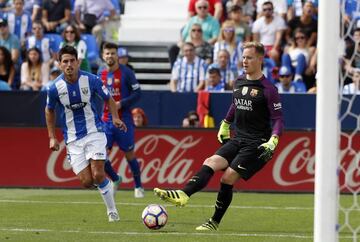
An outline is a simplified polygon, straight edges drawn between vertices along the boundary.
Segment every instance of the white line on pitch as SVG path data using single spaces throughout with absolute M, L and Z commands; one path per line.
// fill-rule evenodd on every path
M 112 234 L 121 235 L 156 236 L 164 236 L 168 235 L 181 236 L 198 236 L 215 237 L 222 236 L 220 237 L 227 236 L 231 237 L 233 236 L 240 237 L 238 236 L 245 237 L 264 237 L 268 238 L 270 237 L 281 238 L 285 238 L 308 239 L 313 237 L 308 235 L 292 234 L 271 234 L 267 233 L 262 234 L 258 233 L 206 233 L 172 232 L 163 231 L 165 232 L 158 231 L 156 232 L 134 232 L 126 231 L 122 232 L 116 231 L 118 232 L 110 231 L 91 231 L 69 230 L 62 230 L 40 229 L 34 229 L 12 228 L 0 228 L 1 231 L 14 232 L 45 232 L 54 233 L 52 232 L 59 233 L 75 233 L 82 234 L 80 233 L 91 234 L 109 234 L 114 235 Z
M 76 201 L 50 201 L 28 200 L 0 200 L 0 203 L 26 203 L 47 204 L 103 204 L 102 202 L 98 202 Z M 232 205 L 231 208 L 240 209 L 254 209 L 275 210 L 313 210 L 313 208 L 311 207 L 286 207 L 264 206 L 244 206 Z M 117 204 L 121 205 L 130 206 L 146 206 L 149 204 L 145 203 L 128 203 L 118 202 Z M 190 205 L 186 205 L 186 207 L 199 208 L 203 207 L 205 208 L 214 207 L 214 205 L 194 205 L 188 204 Z M 169 206 L 174 206 L 172 205 L 166 205 Z

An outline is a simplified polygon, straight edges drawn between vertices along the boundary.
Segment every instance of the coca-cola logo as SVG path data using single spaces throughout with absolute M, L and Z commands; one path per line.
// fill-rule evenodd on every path
M 282 149 L 280 153 L 277 157 L 274 163 L 273 170 L 273 177 L 276 183 L 282 186 L 291 186 L 300 184 L 305 183 L 314 183 L 315 163 L 314 154 L 309 147 L 311 142 L 310 138 L 306 137 L 301 137 L 296 139 L 295 139 Z
M 281 186 L 293 186 L 308 183 L 314 183 L 315 167 L 315 156 L 314 145 L 311 144 L 312 139 L 308 137 L 298 137 L 287 144 L 280 152 L 275 160 L 272 172 L 274 181 Z M 360 153 L 356 152 L 353 148 L 345 147 L 340 151 L 339 157 L 335 157 L 330 162 L 342 161 L 338 165 L 338 172 L 334 171 L 333 175 L 335 179 L 339 179 L 341 190 L 346 190 L 350 188 L 354 189 L 360 186 L 360 169 L 359 165 L 360 159 Z
M 201 138 L 194 138 L 194 136 L 190 135 L 183 137 L 179 140 L 169 135 L 162 135 L 152 134 L 142 137 L 136 144 L 135 152 L 142 155 L 137 157 L 142 171 L 141 176 L 142 181 L 146 183 L 153 179 L 160 184 L 166 183 L 171 184 L 182 184 L 188 180 L 192 175 L 192 171 L 191 168 L 195 159 L 187 154 L 188 150 L 195 148 L 201 140 Z M 72 170 L 66 158 L 62 159 L 62 158 L 65 145 L 63 141 L 60 145 L 60 150 L 56 152 L 52 152 L 47 162 L 47 174 L 50 180 L 57 182 L 65 182 L 77 179 L 74 174 L 67 177 L 62 177 L 56 172 L 61 172 L 57 167 L 57 162 L 61 163 L 61 169 L 64 171 Z M 112 161 L 112 165 L 117 168 L 118 173 L 122 176 L 124 184 L 132 182 L 133 178 L 125 158 L 124 156 L 117 146 L 112 149 L 109 155 L 109 159 Z M 169 153 L 159 152 L 160 150 L 162 151 L 167 150 Z M 164 146 L 168 148 L 159 147 L 161 146 Z
M 160 185 L 178 187 L 182 187 L 200 167 L 204 159 L 213 153 L 219 147 L 215 140 L 210 142 L 206 137 L 213 138 L 212 134 L 207 136 L 202 134 L 194 134 L 187 132 L 172 133 L 170 132 L 150 132 L 141 136 L 136 143 L 135 150 L 141 169 L 141 179 L 145 186 L 149 186 Z M 263 184 L 263 178 L 268 181 L 267 186 L 261 188 L 273 190 L 280 187 L 297 190 L 297 189 L 308 190 L 312 189 L 314 183 L 315 167 L 315 138 L 310 135 L 299 135 L 290 133 L 286 134 L 279 145 L 276 155 L 271 163 L 273 166 L 266 166 L 264 176 L 255 176 L 250 181 L 255 183 Z M 334 170 L 334 174 L 335 180 L 338 176 L 342 190 L 356 189 L 360 187 L 360 156 L 357 139 L 353 139 L 351 145 L 343 137 L 341 146 L 342 148 L 338 158 L 334 157 L 334 159 L 341 160 L 341 165 L 337 174 Z M 58 183 L 68 183 L 77 180 L 66 157 L 66 148 L 64 142 L 61 142 L 59 151 L 51 153 L 47 161 L 46 168 L 47 177 L 52 181 Z M 133 177 L 123 152 L 115 145 L 109 155 L 113 166 L 122 177 L 124 183 L 131 187 L 133 182 Z

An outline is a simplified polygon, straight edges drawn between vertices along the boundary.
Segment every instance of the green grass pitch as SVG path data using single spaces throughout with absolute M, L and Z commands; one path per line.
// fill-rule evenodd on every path
M 216 196 L 216 192 L 201 192 L 193 195 L 186 207 L 178 208 L 163 202 L 153 195 L 152 191 L 147 191 L 144 199 L 135 199 L 131 190 L 119 190 L 116 196 L 117 206 L 119 210 L 121 221 L 117 223 L 108 223 L 104 205 L 100 196 L 96 190 L 64 190 L 30 189 L 0 189 L 0 241 L 125 241 L 160 241 L 164 242 L 183 241 L 213 241 L 280 242 L 299 241 L 304 242 L 313 240 L 313 211 L 314 198 L 312 194 L 286 194 L 248 193 L 234 192 L 233 201 L 217 232 L 198 232 L 194 229 L 212 215 Z M 168 224 L 159 231 L 151 231 L 142 224 L 141 217 L 142 210 L 150 203 L 157 203 L 165 206 L 169 215 Z M 349 232 L 343 232 L 340 241 L 351 241 Z M 353 202 L 352 196 L 345 196 L 345 205 Z M 360 217 L 356 215 L 355 219 L 359 225 Z

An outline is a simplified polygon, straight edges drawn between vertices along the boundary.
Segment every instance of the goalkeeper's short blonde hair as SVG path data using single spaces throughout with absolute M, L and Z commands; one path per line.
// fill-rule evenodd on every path
M 256 53 L 262 56 L 266 55 L 265 54 L 265 52 L 264 45 L 259 42 L 255 41 L 250 41 L 252 42 L 247 42 L 243 44 L 243 48 L 244 50 L 250 48 L 254 48 Z

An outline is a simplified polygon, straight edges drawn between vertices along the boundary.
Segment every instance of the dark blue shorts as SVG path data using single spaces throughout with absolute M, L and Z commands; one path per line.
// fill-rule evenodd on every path
M 237 140 L 231 139 L 217 150 L 215 154 L 216 154 L 224 158 L 228 161 L 230 167 L 239 173 L 239 174 L 244 180 L 248 180 L 262 168 L 267 163 L 262 160 L 258 158 L 261 152 L 258 150 L 258 146 L 265 142 L 263 139 L 247 140 Z
M 113 122 L 109 122 L 105 123 L 105 132 L 107 139 L 107 149 L 111 149 L 114 143 L 115 142 L 119 147 L 122 151 L 127 152 L 133 150 L 135 145 L 134 134 L 135 127 L 133 123 L 125 123 L 127 127 L 127 132 L 115 127 L 112 123 Z

